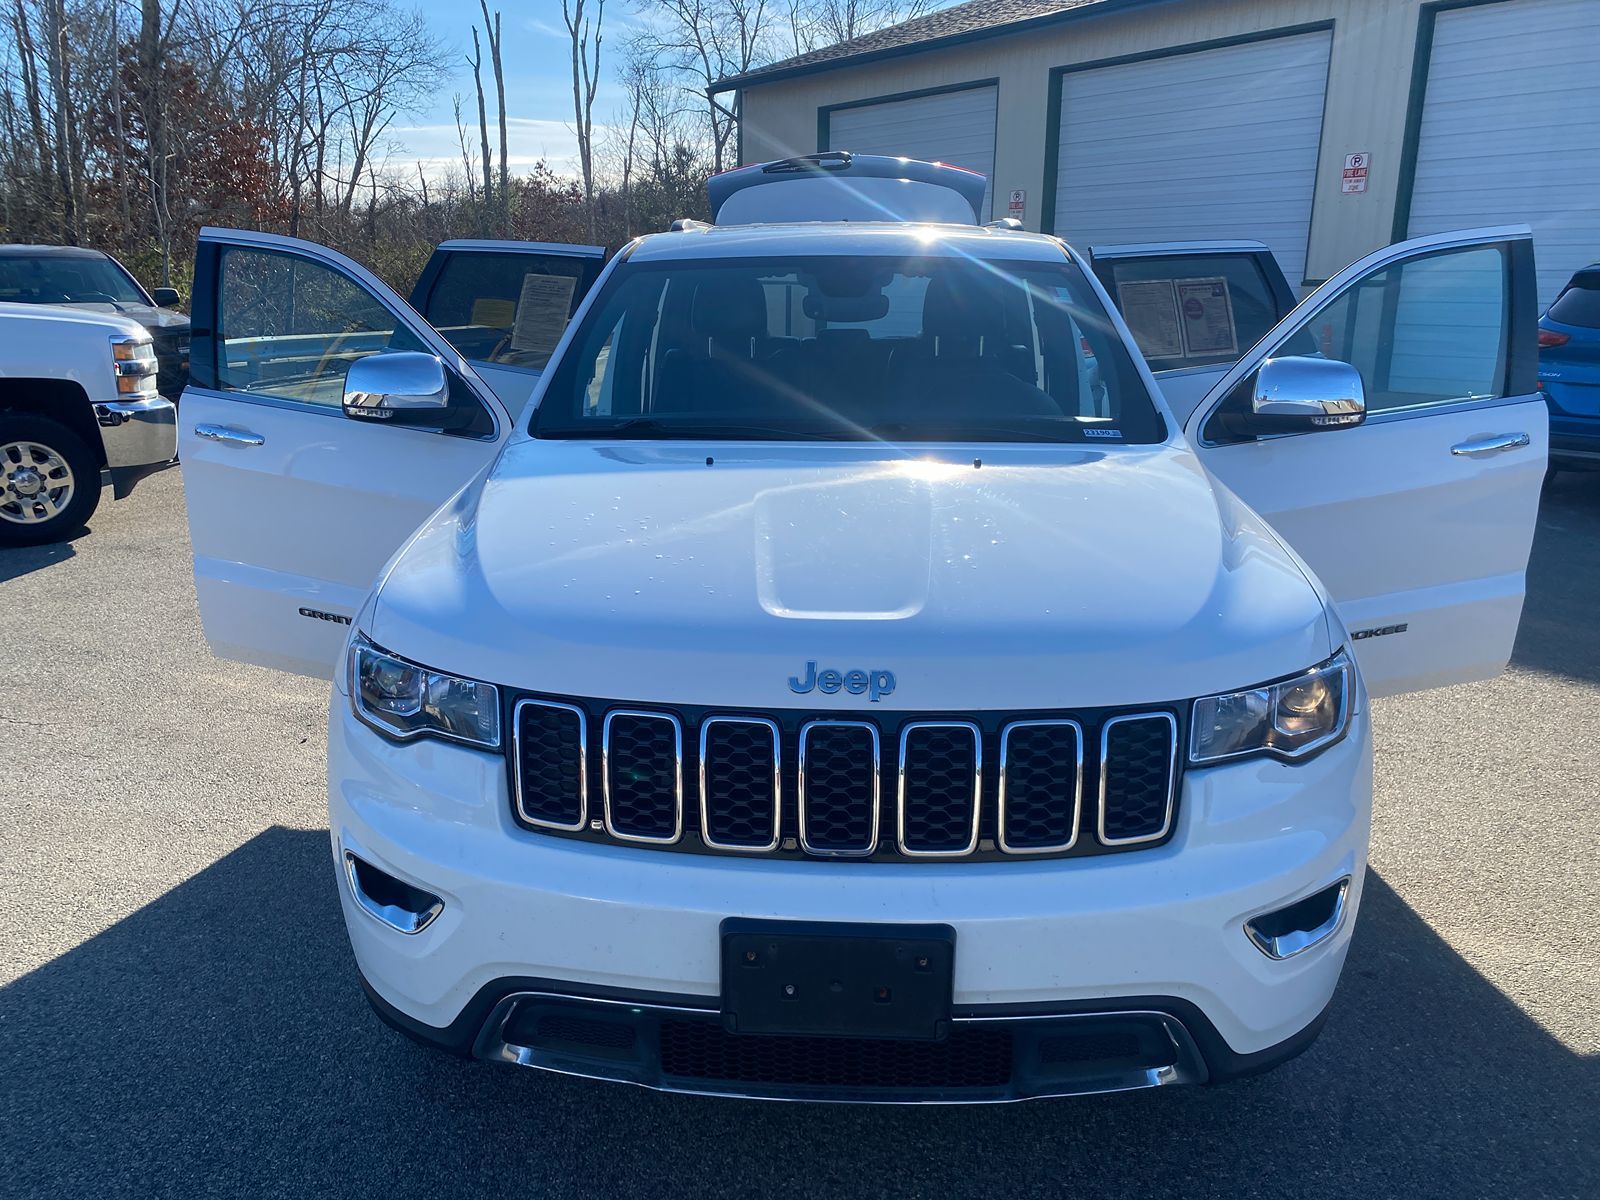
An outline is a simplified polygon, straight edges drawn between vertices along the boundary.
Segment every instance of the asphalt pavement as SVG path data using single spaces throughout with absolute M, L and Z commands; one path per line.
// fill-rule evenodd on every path
M 1498 681 L 1380 702 L 1372 876 L 1327 1030 L 1310 1052 L 1274 1073 L 1237 1084 L 984 1108 L 857 1108 L 675 1097 L 446 1058 L 414 1046 L 377 1022 L 360 994 L 338 909 L 323 806 L 326 685 L 212 659 L 202 637 L 189 570 L 181 480 L 171 471 L 98 512 L 91 532 L 62 547 L 0 553 L 0 1196 L 486 1196 L 1169 1197 L 1600 1197 L 1600 479 L 1561 478 L 1547 490 L 1515 662 Z

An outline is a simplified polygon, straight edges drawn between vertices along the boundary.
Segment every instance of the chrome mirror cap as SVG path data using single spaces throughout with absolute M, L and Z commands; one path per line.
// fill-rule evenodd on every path
M 346 374 L 343 392 L 343 407 L 346 415 L 355 418 L 381 420 L 392 419 L 401 413 L 435 413 L 449 406 L 449 387 L 443 363 L 437 356 L 424 352 L 399 351 L 371 354 L 353 363 Z
M 1253 416 L 1282 430 L 1336 428 L 1358 425 L 1365 419 L 1366 407 L 1363 381 L 1359 371 L 1348 363 L 1334 359 L 1303 357 L 1283 357 L 1265 359 L 1256 373 L 1251 392 Z

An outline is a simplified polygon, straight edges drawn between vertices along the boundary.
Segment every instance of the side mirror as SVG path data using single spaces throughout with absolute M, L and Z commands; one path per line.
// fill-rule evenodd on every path
M 165 308 L 181 306 L 181 298 L 177 289 L 169 287 L 158 287 L 151 289 L 150 294 L 155 306 Z
M 434 355 L 422 352 L 398 351 L 371 354 L 354 362 L 346 374 L 343 392 L 343 412 L 349 418 L 405 424 L 439 424 L 449 406 L 449 387 L 443 363 Z
M 1235 415 L 1230 422 L 1233 432 L 1252 435 L 1311 431 L 1354 427 L 1364 422 L 1366 411 L 1363 380 L 1357 368 L 1340 360 L 1306 357 L 1284 357 L 1264 359 L 1250 386 L 1251 410 Z

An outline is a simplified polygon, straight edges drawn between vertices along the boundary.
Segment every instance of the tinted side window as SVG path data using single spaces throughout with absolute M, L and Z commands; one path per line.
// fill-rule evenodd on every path
M 1547 311 L 1550 319 L 1563 324 L 1591 328 L 1600 328 L 1600 272 L 1586 272 L 1576 275 Z
M 218 280 L 218 387 L 337 408 L 342 404 L 344 377 L 355 360 L 386 350 L 426 350 L 425 346 L 398 324 L 387 308 L 357 283 L 328 266 L 291 254 L 229 247 L 224 249 Z
M 223 247 L 217 279 L 216 388 L 320 406 L 337 415 L 342 408 L 345 377 L 353 363 L 369 355 L 395 351 L 434 352 L 399 321 L 385 304 L 341 271 L 293 253 Z M 450 405 L 440 416 L 435 430 L 453 435 L 475 437 L 489 435 L 495 426 L 491 415 L 463 379 L 449 371 Z
M 1101 276 L 1153 371 L 1232 363 L 1283 316 L 1272 288 L 1255 253 L 1141 257 L 1111 262 Z
M 1414 408 L 1467 400 L 1496 398 L 1505 394 L 1505 325 L 1509 315 L 1504 250 L 1497 246 L 1467 248 L 1410 259 L 1372 273 L 1307 320 L 1278 353 L 1335 358 L 1353 364 L 1362 374 L 1369 412 Z
M 1396 262 L 1358 279 L 1303 319 L 1270 350 L 1273 357 L 1298 356 L 1336 359 L 1353 365 L 1362 375 L 1368 413 L 1417 410 L 1469 401 L 1496 399 L 1506 395 L 1510 273 L 1505 246 L 1491 245 L 1448 250 Z M 1218 417 L 1247 410 L 1254 376 L 1233 390 L 1206 427 L 1207 438 L 1224 439 L 1230 436 Z
M 530 253 L 459 250 L 450 251 L 422 307 L 425 318 L 468 360 L 534 369 L 545 367 L 569 320 L 600 269 L 599 259 Z

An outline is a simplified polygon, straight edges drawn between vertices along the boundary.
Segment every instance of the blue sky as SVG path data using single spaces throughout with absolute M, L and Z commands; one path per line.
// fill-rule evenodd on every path
M 570 72 L 570 47 L 558 0 L 537 0 L 516 4 L 501 2 L 510 164 L 513 172 L 527 170 L 542 157 L 558 172 L 577 174 Z M 451 97 L 459 92 L 470 141 L 476 146 L 476 102 L 470 64 L 472 26 L 483 22 L 476 0 L 413 0 L 439 38 L 452 47 L 453 73 L 438 90 L 435 101 L 426 111 L 396 121 L 389 133 L 403 148 L 391 154 L 391 168 L 404 170 L 420 158 L 432 173 L 460 163 Z M 605 14 L 603 80 L 593 111 L 596 127 L 609 122 L 621 100 L 620 90 L 613 84 L 612 66 L 627 25 L 634 19 L 627 4 L 609 0 Z M 484 75 L 492 141 L 496 140 L 493 85 L 485 42 Z M 490 0 L 490 13 L 498 6 Z

